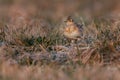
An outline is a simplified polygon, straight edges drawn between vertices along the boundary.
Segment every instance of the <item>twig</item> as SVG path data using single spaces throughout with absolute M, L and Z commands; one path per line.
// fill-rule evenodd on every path
M 40 48 L 45 52 L 47 52 L 47 50 L 40 44 L 39 43 Z

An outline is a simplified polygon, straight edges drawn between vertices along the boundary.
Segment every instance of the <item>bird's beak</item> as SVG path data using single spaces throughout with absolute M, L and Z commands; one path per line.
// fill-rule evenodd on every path
M 63 22 L 68 22 L 66 20 Z

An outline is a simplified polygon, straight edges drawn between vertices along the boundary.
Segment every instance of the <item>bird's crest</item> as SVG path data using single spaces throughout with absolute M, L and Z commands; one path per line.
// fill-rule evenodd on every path
M 71 16 L 68 16 L 66 20 L 65 21 L 65 22 L 70 21 L 68 22 L 73 22 L 73 20 Z

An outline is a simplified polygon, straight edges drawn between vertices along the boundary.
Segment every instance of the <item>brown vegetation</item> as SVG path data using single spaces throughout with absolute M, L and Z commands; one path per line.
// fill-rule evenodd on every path
M 71 0 L 48 0 L 50 1 L 44 0 L 1 0 L 0 3 L 0 79 L 3 80 L 80 80 L 110 80 L 108 79 L 115 80 L 119 80 L 119 74 L 120 72 L 119 67 L 120 61 L 119 63 L 120 55 L 120 29 L 119 0 L 98 0 L 100 1 L 91 0 L 91 2 L 86 0 L 75 0 L 77 1 Z M 77 23 L 83 24 L 83 35 L 81 39 L 75 43 L 72 43 L 63 36 L 62 31 L 65 25 L 63 22 L 65 18 L 70 15 L 71 15 Z

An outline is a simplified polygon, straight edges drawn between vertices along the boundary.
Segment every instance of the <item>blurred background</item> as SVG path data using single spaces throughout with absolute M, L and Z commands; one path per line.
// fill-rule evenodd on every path
M 19 18 L 24 20 L 25 21 L 29 21 L 29 19 L 33 19 L 36 18 L 40 19 L 44 19 L 50 23 L 53 22 L 55 24 L 57 22 L 61 21 L 61 19 L 70 15 L 73 16 L 78 15 L 76 16 L 85 15 L 91 17 L 99 17 L 109 15 L 119 15 L 120 9 L 120 1 L 118 0 L 0 0 L 0 22 L 2 21 L 6 22 L 10 22 L 10 21 L 14 22 L 15 21 Z

